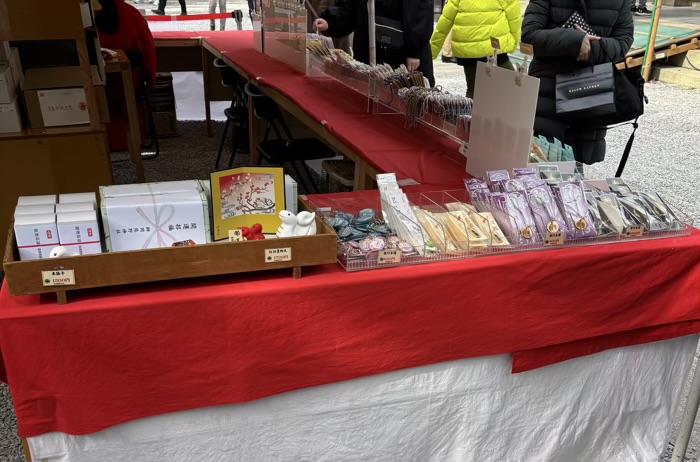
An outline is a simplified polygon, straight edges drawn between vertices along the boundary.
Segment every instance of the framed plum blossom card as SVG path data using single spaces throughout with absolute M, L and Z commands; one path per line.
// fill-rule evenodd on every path
M 285 191 L 284 170 L 280 168 L 254 167 L 243 167 L 211 173 L 212 203 L 212 210 L 214 234 L 214 240 L 228 239 L 229 231 L 244 227 L 250 227 L 258 222 L 263 228 L 263 233 L 275 233 L 280 224 L 279 213 L 285 209 Z

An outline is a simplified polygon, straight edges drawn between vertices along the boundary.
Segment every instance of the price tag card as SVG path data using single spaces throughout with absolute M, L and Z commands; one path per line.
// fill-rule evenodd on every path
M 491 40 L 491 44 L 494 49 L 496 49 L 500 50 L 500 43 L 499 39 L 495 38 L 496 37 L 491 37 L 490 40 Z
M 633 226 L 629 227 L 626 235 L 629 237 L 639 237 L 643 236 L 644 232 L 645 229 L 643 225 L 639 225 L 637 226 Z
M 534 56 L 534 50 L 533 45 L 525 43 L 521 43 L 520 46 L 520 52 L 525 55 L 530 56 Z
M 399 264 L 401 261 L 401 257 L 402 253 L 398 250 L 385 250 L 379 251 L 378 258 L 378 264 L 382 265 L 391 264 Z
M 548 232 L 545 238 L 545 245 L 563 245 L 565 241 L 565 235 L 563 232 L 559 232 L 555 233 Z
M 244 240 L 242 234 L 242 230 L 238 229 L 234 229 L 236 230 L 229 230 L 228 235 L 229 233 L 229 241 L 232 242 L 240 242 Z
M 468 154 L 468 148 L 466 144 L 464 143 L 462 143 L 459 149 L 459 153 L 463 155 L 463 156 L 467 156 Z
M 287 262 L 292 260 L 292 252 L 291 248 L 278 248 L 274 249 L 265 249 L 265 262 L 270 263 Z
M 75 277 L 74 270 L 63 270 L 43 271 L 42 272 L 43 287 L 64 286 L 71 286 L 75 285 Z

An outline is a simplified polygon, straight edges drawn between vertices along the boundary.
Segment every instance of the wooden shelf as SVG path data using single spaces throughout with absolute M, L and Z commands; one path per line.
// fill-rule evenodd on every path
M 5 141 L 17 140 L 35 138 L 44 138 L 81 135 L 96 134 L 104 134 L 105 130 L 104 126 L 95 129 L 88 125 L 79 125 L 81 126 L 67 127 L 39 128 L 28 128 L 21 131 L 23 132 L 0 134 L 0 142 Z
M 105 253 L 101 254 L 29 261 L 19 261 L 16 249 L 16 243 L 12 223 L 7 224 L 9 229 L 3 264 L 7 284 L 11 295 L 15 296 L 53 292 L 57 294 L 59 304 L 66 304 L 66 291 L 189 278 L 283 269 L 288 268 L 293 269 L 291 275 L 295 278 L 301 277 L 301 267 L 329 264 L 337 264 L 337 234 L 317 216 L 318 234 L 311 236 L 270 239 L 232 243 L 226 242 L 188 246 Z M 75 284 L 71 286 L 44 286 L 41 271 L 56 271 L 74 270 Z M 274 262 L 266 251 L 289 248 L 290 260 Z
M 79 0 L 47 0 L 43 1 L 17 0 L 0 0 L 0 12 L 2 12 L 2 19 L 0 19 L 0 41 L 45 40 L 77 40 L 85 38 L 85 31 L 83 27 Z

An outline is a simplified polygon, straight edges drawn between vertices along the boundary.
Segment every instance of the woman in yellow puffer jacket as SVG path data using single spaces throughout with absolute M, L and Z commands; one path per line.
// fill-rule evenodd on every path
M 516 49 L 520 40 L 522 24 L 522 17 L 518 0 L 449 0 L 445 6 L 431 39 L 433 59 L 437 58 L 448 34 L 452 30 L 452 54 L 457 60 L 458 64 L 463 65 L 467 84 L 467 97 L 473 97 L 476 72 L 476 62 L 481 61 L 485 62 L 487 57 L 492 56 L 494 51 L 491 45 L 491 37 L 497 38 L 501 44 L 497 61 L 499 66 L 512 69 L 512 65 L 507 55 Z

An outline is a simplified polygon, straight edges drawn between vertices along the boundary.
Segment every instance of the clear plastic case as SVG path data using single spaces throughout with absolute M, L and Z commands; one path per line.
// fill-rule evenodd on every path
M 676 221 L 676 226 L 657 230 L 640 230 L 638 226 L 631 226 L 622 233 L 607 231 L 591 238 L 563 237 L 557 232 L 540 233 L 535 228 L 520 234 L 509 233 L 501 229 L 500 220 L 472 209 L 467 190 L 453 190 L 407 195 L 415 216 L 409 218 L 381 199 L 358 200 L 350 195 L 340 199 L 315 195 L 315 199 L 306 204 L 333 228 L 333 219 L 340 212 L 357 217 L 366 209 L 375 210 L 377 218 L 385 220 L 389 226 L 389 233 L 383 236 L 386 247 L 377 244 L 373 246 L 361 244 L 361 240 L 378 236 L 363 236 L 355 240 L 344 239 L 339 236 L 338 247 L 338 262 L 349 272 L 400 266 L 413 265 L 523 252 L 576 247 L 687 236 L 692 232 L 693 220 L 664 201 Z M 392 224 L 397 220 L 421 230 L 415 235 L 420 244 L 398 245 L 408 240 L 402 235 L 401 226 Z M 385 255 L 385 251 L 398 250 L 399 257 Z M 463 211 L 470 210 L 468 217 Z

